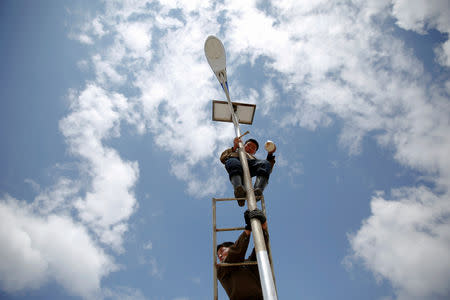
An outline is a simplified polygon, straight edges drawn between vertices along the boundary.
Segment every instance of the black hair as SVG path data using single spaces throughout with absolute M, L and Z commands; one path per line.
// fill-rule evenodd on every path
M 247 140 L 246 140 L 244 145 L 249 142 L 251 142 L 255 144 L 257 148 L 256 147 L 256 152 L 259 148 L 259 145 L 257 141 L 254 139 L 249 139 Z
M 221 247 L 229 247 L 235 244 L 232 242 L 224 242 L 220 244 L 217 246 L 216 252 L 218 252 Z

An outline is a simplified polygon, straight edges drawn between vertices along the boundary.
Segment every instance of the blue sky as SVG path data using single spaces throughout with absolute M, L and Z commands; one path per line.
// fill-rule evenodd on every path
M 227 71 L 232 100 L 257 104 L 254 125 L 241 127 L 262 143 L 270 138 L 277 144 L 277 162 L 265 193 L 279 299 L 448 299 L 450 282 L 450 130 L 450 40 L 450 11 L 448 1 L 259 1 L 173 1 L 48 1 L 41 3 L 26 1 L 2 1 L 0 8 L 1 109 L 0 190 L 0 299 L 117 299 L 188 300 L 212 298 L 212 266 L 211 197 L 230 197 L 233 191 L 218 157 L 232 143 L 234 130 L 230 123 L 214 123 L 211 119 L 211 100 L 225 97 L 204 56 L 203 44 L 210 34 L 223 40 L 227 54 Z M 243 209 L 230 203 L 220 205 L 217 224 L 221 226 L 241 226 Z M 239 233 L 219 233 L 218 240 L 234 240 Z M 226 299 L 224 291 L 219 287 L 219 299 Z M 263 148 L 256 154 L 265 157 Z

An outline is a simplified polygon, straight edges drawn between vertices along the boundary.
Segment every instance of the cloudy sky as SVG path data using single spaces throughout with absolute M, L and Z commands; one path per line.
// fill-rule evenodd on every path
M 233 125 L 211 121 L 211 99 L 224 100 L 223 92 L 204 58 L 203 44 L 210 34 L 223 40 L 227 54 L 227 70 L 232 100 L 257 104 L 254 125 L 240 128 L 262 143 L 269 139 L 277 143 L 277 162 L 265 193 L 279 299 L 448 299 L 450 295 L 450 10 L 448 0 L 237 1 L 142 1 L 54 1 L 1 1 L 0 8 L 0 140 L 0 299 L 118 299 L 183 300 L 211 299 L 213 294 L 211 197 L 231 197 L 232 189 L 218 155 L 233 143 Z M 218 226 L 242 226 L 244 209 L 233 203 L 222 203 L 218 212 Z M 240 232 L 219 233 L 218 240 L 234 240 Z M 226 299 L 224 291 L 219 288 L 219 299 Z M 257 155 L 266 156 L 261 148 Z

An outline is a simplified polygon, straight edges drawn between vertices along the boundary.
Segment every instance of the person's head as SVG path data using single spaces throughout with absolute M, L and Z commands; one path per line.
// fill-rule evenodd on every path
M 245 142 L 244 147 L 245 151 L 250 154 L 255 154 L 259 147 L 259 146 L 258 142 L 254 139 L 249 139 Z
M 233 245 L 233 243 L 231 242 L 225 242 L 223 243 L 218 245 L 217 248 L 217 254 L 220 262 L 223 262 L 226 258 L 228 255 L 229 247 Z

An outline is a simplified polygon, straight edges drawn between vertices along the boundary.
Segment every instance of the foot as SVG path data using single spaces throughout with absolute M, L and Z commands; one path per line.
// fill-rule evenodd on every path
M 263 194 L 263 190 L 260 188 L 255 188 L 254 191 L 254 193 L 256 197 L 264 195 Z
M 239 186 L 238 186 L 234 188 L 234 192 L 235 198 L 245 198 L 246 196 L 246 192 L 243 186 L 241 185 Z
M 268 183 L 268 177 L 258 176 L 256 177 L 254 188 L 254 193 L 257 198 L 263 196 L 263 192 Z M 259 200 L 258 198 L 257 201 Z
M 234 192 L 235 198 L 245 198 L 246 196 L 246 192 L 243 186 L 241 185 L 234 188 Z M 241 207 L 245 205 L 245 200 L 236 200 L 238 201 L 238 205 L 241 206 Z

